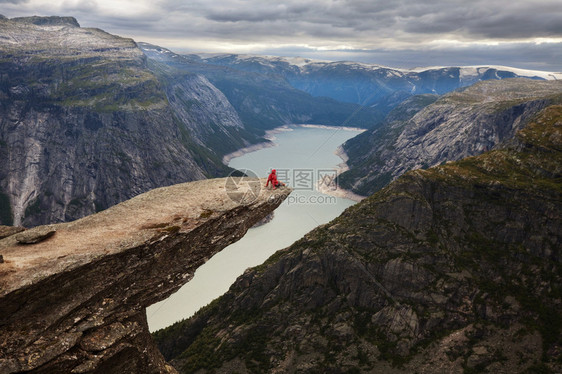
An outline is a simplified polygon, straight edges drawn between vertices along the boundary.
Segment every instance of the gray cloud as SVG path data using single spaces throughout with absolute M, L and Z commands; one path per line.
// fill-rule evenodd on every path
M 10 3 L 11 4 L 21 4 L 26 3 L 29 1 L 27 0 L 0 0 L 0 4 L 6 4 Z M 1 15 L 1 10 L 0 13 Z
M 416 34 L 452 33 L 461 35 L 469 39 L 487 38 L 494 39 L 515 39 L 537 37 L 562 36 L 562 8 L 559 2 L 547 1 L 479 1 L 458 3 L 454 7 L 449 4 L 442 8 L 429 9 L 409 19 L 404 29 L 409 32 Z
M 281 32 L 283 26 L 300 25 L 309 25 L 304 31 L 314 36 L 315 25 L 329 27 L 336 37 L 344 28 L 359 32 L 364 32 L 374 37 L 378 35 L 393 35 L 396 31 L 408 34 L 412 37 L 445 33 L 459 34 L 467 39 L 487 37 L 492 38 L 513 39 L 562 35 L 562 8 L 559 1 L 544 0 L 536 1 L 491 0 L 457 1 L 383 1 L 317 1 L 283 2 L 257 1 L 243 2 L 229 0 L 210 8 L 203 2 L 194 7 L 201 16 L 211 21 L 231 23 L 243 23 L 248 26 L 257 23 L 270 23 L 274 31 Z
M 300 51 L 308 56 L 327 55 L 366 59 L 400 60 L 391 56 L 402 56 L 421 66 L 425 57 L 429 65 L 440 59 L 451 61 L 486 60 L 508 65 L 512 62 L 536 66 L 550 66 L 562 70 L 562 60 L 555 50 L 561 43 L 535 44 L 534 38 L 552 38 L 562 42 L 562 8 L 559 0 L 355 0 L 223 0 L 216 2 L 205 0 L 164 0 L 157 2 L 146 0 L 130 1 L 130 7 L 119 7 L 120 1 L 100 0 L 23 0 L 0 0 L 4 6 L 3 14 L 9 17 L 29 15 L 70 15 L 76 17 L 82 26 L 102 28 L 109 32 L 143 41 L 156 42 L 168 47 L 203 49 L 210 51 L 218 46 L 230 45 L 233 52 L 249 52 L 261 50 L 280 51 Z M 497 43 L 496 48 L 488 48 L 485 43 Z M 247 49 L 254 44 L 254 50 Z
M 535 70 L 562 72 L 561 60 L 562 62 L 562 43 L 535 44 L 531 43 L 515 43 L 510 45 L 498 46 L 483 46 L 459 48 L 406 49 L 394 50 L 383 49 L 363 50 L 334 50 L 320 51 L 304 47 L 292 47 L 265 49 L 258 52 L 262 54 L 285 56 L 306 56 L 310 58 L 321 59 L 336 61 L 348 60 L 369 63 L 373 63 L 396 68 L 410 68 L 426 66 L 451 66 L 474 65 L 499 65 L 516 67 Z

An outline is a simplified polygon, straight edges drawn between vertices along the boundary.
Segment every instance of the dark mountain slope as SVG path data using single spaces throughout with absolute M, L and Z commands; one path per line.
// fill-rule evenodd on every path
M 553 105 L 543 110 L 504 147 L 456 162 L 426 170 L 409 172 L 384 189 L 347 210 L 332 222 L 316 229 L 287 249 L 280 251 L 261 266 L 247 271 L 226 294 L 188 320 L 174 325 L 155 334 L 161 352 L 182 372 L 194 372 L 201 368 L 218 373 L 234 372 L 387 373 L 560 372 L 562 368 L 562 216 L 562 105 Z

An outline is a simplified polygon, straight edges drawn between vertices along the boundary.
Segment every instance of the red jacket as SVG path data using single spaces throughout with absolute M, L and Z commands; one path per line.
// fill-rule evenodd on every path
M 266 184 L 266 188 L 268 186 L 271 181 L 272 186 L 275 187 L 279 184 L 278 179 L 277 181 L 276 171 L 277 170 L 273 169 L 268 177 Z

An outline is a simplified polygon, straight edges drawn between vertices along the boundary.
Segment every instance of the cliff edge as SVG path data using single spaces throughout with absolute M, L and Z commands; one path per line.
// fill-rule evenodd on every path
M 33 372 L 50 372 L 84 373 L 90 372 L 130 373 L 175 372 L 165 361 L 154 345 L 148 331 L 145 311 L 146 307 L 169 296 L 192 278 L 195 270 L 214 254 L 243 236 L 250 227 L 273 211 L 290 194 L 290 188 L 273 191 L 260 188 L 262 181 L 254 180 L 239 183 L 231 178 L 199 181 L 155 189 L 101 212 L 70 223 L 36 227 L 0 240 L 0 253 L 4 259 L 0 266 L 0 373 Z

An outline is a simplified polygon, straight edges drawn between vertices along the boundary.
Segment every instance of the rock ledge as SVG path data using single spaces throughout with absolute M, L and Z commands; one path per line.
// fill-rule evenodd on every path
M 256 198 L 241 204 L 232 200 L 226 178 L 187 183 L 153 190 L 97 214 L 69 223 L 50 225 L 51 237 L 36 244 L 19 245 L 16 234 L 0 240 L 0 248 L 4 261 L 0 266 L 0 373 L 32 372 L 105 373 L 137 373 L 176 372 L 164 360 L 154 345 L 147 328 L 145 308 L 167 297 L 192 278 L 196 269 L 217 252 L 243 236 L 247 230 L 274 210 L 290 193 L 290 189 L 272 191 L 261 188 L 264 181 L 236 184 L 241 193 L 248 192 Z

